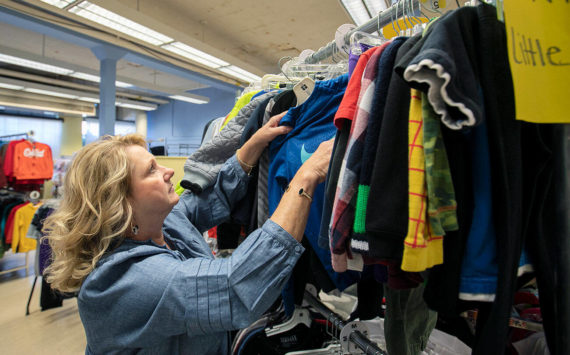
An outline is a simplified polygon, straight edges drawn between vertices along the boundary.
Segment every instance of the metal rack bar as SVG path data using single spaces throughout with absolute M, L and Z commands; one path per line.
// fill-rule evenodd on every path
M 26 140 L 29 136 L 29 132 L 23 132 L 25 133 L 12 134 L 8 135 L 4 135 L 0 136 L 0 140 L 4 138 L 16 137 L 21 136 L 25 136 Z
M 344 36 L 345 44 L 349 42 L 351 34 L 356 31 L 371 33 L 377 31 L 378 27 L 383 27 L 388 24 L 402 16 L 402 13 L 404 9 L 404 2 L 406 8 L 411 7 L 415 9 L 420 9 L 420 0 L 400 0 L 398 3 L 393 5 L 368 21 L 360 26 L 349 32 Z M 333 40 L 324 47 L 306 58 L 304 62 L 307 64 L 314 64 L 332 56 L 336 48 L 336 42 Z
M 319 313 L 327 319 L 337 331 L 335 334 L 340 334 L 340 331 L 346 324 L 338 315 L 329 309 L 319 300 L 309 292 L 305 291 L 304 296 L 304 300 Z M 386 355 L 388 354 L 379 348 L 360 332 L 356 330 L 350 333 L 350 340 L 360 348 L 366 355 Z

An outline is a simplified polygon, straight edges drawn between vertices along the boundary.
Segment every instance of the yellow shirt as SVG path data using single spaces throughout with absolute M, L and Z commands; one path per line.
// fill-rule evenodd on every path
M 27 232 L 36 211 L 41 205 L 41 203 L 36 204 L 35 206 L 31 203 L 29 203 L 17 210 L 14 216 L 13 233 L 12 246 L 12 250 L 14 253 L 31 251 L 36 249 L 36 240 L 26 237 Z
M 410 272 L 419 272 L 438 264 L 443 263 L 443 236 L 433 235 L 433 230 L 429 224 L 427 204 L 427 193 L 425 175 L 425 162 L 423 148 L 423 121 L 421 103 L 421 93 L 412 88 L 411 97 L 408 132 L 409 172 L 409 207 L 408 230 L 404 243 L 404 249 L 401 269 Z
M 240 97 L 224 121 L 220 129 L 220 131 L 235 117 L 236 117 L 240 110 L 251 101 L 252 97 L 261 91 L 262 90 L 256 90 L 258 91 L 253 91 L 245 94 Z

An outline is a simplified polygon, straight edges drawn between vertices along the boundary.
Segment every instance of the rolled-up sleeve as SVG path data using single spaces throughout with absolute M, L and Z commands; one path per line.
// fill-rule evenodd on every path
M 191 286 L 187 295 L 189 302 L 186 310 L 188 331 L 195 334 L 243 328 L 260 317 L 271 305 L 279 295 L 294 266 L 304 249 L 293 237 L 270 219 L 259 229 L 255 231 L 238 247 L 229 259 L 201 259 L 198 265 L 190 259 L 192 266 L 181 265 L 178 271 L 181 284 L 195 282 L 195 293 L 191 292 Z
M 185 215 L 198 230 L 202 232 L 227 220 L 228 219 L 235 204 L 241 200 L 246 194 L 249 177 L 244 171 L 234 155 L 223 165 L 219 173 L 215 184 L 208 188 L 198 195 L 186 190 L 181 196 L 179 203 L 175 206 L 172 212 Z

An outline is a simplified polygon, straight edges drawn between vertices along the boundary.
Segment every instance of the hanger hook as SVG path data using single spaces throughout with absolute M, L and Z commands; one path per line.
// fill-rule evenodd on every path
M 419 24 L 419 21 L 417 19 L 415 15 L 414 8 L 413 0 L 410 0 L 410 4 L 409 8 L 410 14 L 410 21 L 412 21 L 414 27 Z
M 390 16 L 391 22 L 393 29 L 397 36 L 398 33 L 395 27 L 394 23 L 393 14 L 394 10 L 390 10 Z
M 291 80 L 283 70 L 281 63 L 282 60 L 284 59 L 288 59 L 290 62 L 293 58 L 290 56 L 285 56 L 281 58 L 280 58 L 278 62 L 278 66 L 281 73 L 282 74 L 287 78 L 287 80 L 291 81 Z M 285 61 L 284 65 L 286 63 Z
M 401 1 L 402 0 L 399 0 L 396 4 L 396 15 L 395 13 L 396 21 L 396 25 L 398 28 L 398 30 L 397 35 L 399 36 L 401 31 L 402 31 L 399 24 L 399 16 L 398 18 L 399 5 Z
M 408 14 L 406 10 L 406 5 L 408 0 L 403 0 L 403 13 L 402 11 L 404 25 L 405 27 L 405 31 L 407 31 L 409 22 L 409 19 Z

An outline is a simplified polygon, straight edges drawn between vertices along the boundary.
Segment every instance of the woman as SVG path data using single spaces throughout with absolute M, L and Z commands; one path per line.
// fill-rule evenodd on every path
M 247 237 L 229 259 L 214 259 L 202 236 L 202 232 L 228 219 L 233 205 L 243 197 L 247 188 L 248 176 L 263 150 L 276 136 L 287 133 L 291 128 L 277 126 L 283 114 L 274 117 L 251 137 L 221 169 L 216 184 L 199 195 L 184 193 L 180 198 L 174 191 L 172 182 L 173 170 L 160 166 L 148 151 L 142 137 L 135 135 L 108 137 L 84 147 L 76 155 L 65 178 L 65 196 L 61 206 L 46 222 L 47 236 L 54 253 L 54 259 L 47 271 L 52 288 L 65 292 L 79 291 L 78 302 L 79 312 L 87 337 L 87 354 L 146 353 L 159 354 L 226 354 L 229 347 L 229 330 L 243 328 L 261 316 L 275 300 L 303 250 L 300 243 L 306 223 L 313 191 L 325 178 L 332 149 L 332 141 L 324 142 L 298 171 L 270 220 Z

